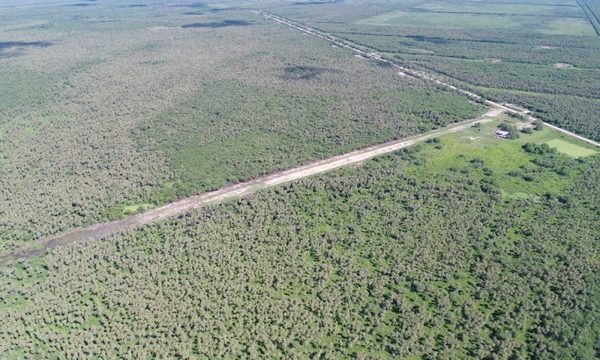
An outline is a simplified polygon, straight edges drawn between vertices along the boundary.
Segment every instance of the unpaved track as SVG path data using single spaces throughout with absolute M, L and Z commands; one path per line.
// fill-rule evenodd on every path
M 254 10 L 255 13 L 263 15 L 266 18 L 324 40 L 330 42 L 339 47 L 348 49 L 364 57 L 389 64 L 400 70 L 403 74 L 433 82 L 442 87 L 449 89 L 466 96 L 476 101 L 481 102 L 492 107 L 501 109 L 507 112 L 522 116 L 531 121 L 541 120 L 529 115 L 528 113 L 510 108 L 499 103 L 486 99 L 481 96 L 466 90 L 458 88 L 452 85 L 442 81 L 425 72 L 407 68 L 393 61 L 383 58 L 376 52 L 367 52 L 346 40 L 342 40 L 313 28 L 297 23 L 289 19 L 278 16 L 262 10 Z M 544 124 L 551 128 L 593 145 L 600 147 L 600 143 L 551 124 L 544 122 Z
M 0 266 L 15 260 L 28 258 L 42 254 L 58 246 L 102 239 L 114 234 L 134 229 L 169 218 L 186 213 L 194 209 L 249 195 L 263 189 L 311 176 L 324 173 L 335 169 L 354 164 L 407 147 L 434 137 L 463 130 L 470 127 L 474 124 L 488 122 L 503 112 L 503 109 L 493 108 L 483 116 L 419 135 L 414 136 L 366 148 L 276 173 L 253 180 L 226 187 L 216 191 L 190 197 L 119 220 L 96 224 L 88 227 L 78 229 L 52 237 L 39 239 L 19 249 L 13 253 L 0 258 Z

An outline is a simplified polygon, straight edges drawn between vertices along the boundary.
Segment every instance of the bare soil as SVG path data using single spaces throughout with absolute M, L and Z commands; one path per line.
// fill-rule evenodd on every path
M 558 63 L 554 64 L 554 67 L 558 69 L 569 69 L 575 67 L 571 64 L 565 63 Z
M 352 152 L 316 162 L 249 181 L 225 187 L 219 190 L 193 196 L 133 215 L 128 216 L 122 219 L 93 225 L 85 228 L 81 228 L 51 237 L 38 239 L 10 254 L 0 257 L 0 266 L 12 261 L 25 259 L 42 254 L 59 246 L 90 241 L 99 240 L 121 232 L 133 230 L 142 226 L 187 213 L 194 209 L 209 205 L 215 204 L 249 195 L 263 189 L 276 186 L 307 177 L 331 171 L 346 166 L 361 166 L 366 160 L 389 153 L 444 134 L 460 131 L 469 128 L 474 124 L 489 122 L 504 111 L 493 107 L 483 116 L 423 134 L 357 150 Z

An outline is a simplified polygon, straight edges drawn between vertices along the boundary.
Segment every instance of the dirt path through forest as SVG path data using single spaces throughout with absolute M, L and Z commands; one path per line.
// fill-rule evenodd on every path
M 186 213 L 196 208 L 246 196 L 264 189 L 354 164 L 416 144 L 438 136 L 467 129 L 476 123 L 482 123 L 489 122 L 505 110 L 497 108 L 492 108 L 481 117 L 454 124 L 450 126 L 414 136 L 369 147 L 288 170 L 279 172 L 253 180 L 225 187 L 219 190 L 193 196 L 117 220 L 98 224 L 50 237 L 36 240 L 24 246 L 11 254 L 0 257 L 0 266 L 15 260 L 25 259 L 42 254 L 58 246 L 102 239 L 114 234 L 134 229 L 169 218 Z

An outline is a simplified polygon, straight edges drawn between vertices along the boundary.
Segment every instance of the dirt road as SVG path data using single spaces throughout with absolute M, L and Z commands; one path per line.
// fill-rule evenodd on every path
M 326 40 L 337 46 L 351 50 L 363 57 L 372 59 L 381 62 L 387 63 L 399 70 L 401 74 L 407 75 L 436 83 L 438 85 L 454 91 L 466 96 L 476 101 L 482 102 L 491 107 L 497 108 L 507 112 L 522 116 L 532 121 L 541 120 L 529 115 L 526 111 L 520 111 L 490 100 L 484 98 L 467 90 L 461 89 L 440 80 L 427 73 L 407 68 L 392 61 L 381 57 L 377 52 L 368 52 L 347 41 L 339 39 L 315 29 L 297 23 L 291 20 L 260 10 L 255 10 L 254 12 L 262 15 L 266 18 L 298 30 L 310 35 Z M 544 122 L 544 124 L 551 128 L 593 145 L 600 147 L 600 143 L 576 134 L 551 124 Z
M 288 170 L 279 172 L 253 180 L 226 187 L 216 191 L 190 197 L 119 220 L 97 224 L 89 227 L 76 229 L 72 231 L 52 237 L 39 239 L 19 249 L 13 253 L 0 258 L 0 265 L 16 260 L 23 259 L 42 254 L 58 246 L 102 239 L 114 234 L 133 229 L 179 215 L 183 214 L 200 207 L 242 197 L 264 189 L 354 164 L 407 147 L 434 137 L 463 130 L 475 124 L 489 122 L 504 111 L 498 108 L 493 108 L 484 115 L 476 119 L 469 120 L 423 134 L 362 149 Z

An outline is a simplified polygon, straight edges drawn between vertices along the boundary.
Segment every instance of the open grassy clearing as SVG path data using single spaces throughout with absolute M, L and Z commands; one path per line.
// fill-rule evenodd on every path
M 427 172 L 435 172 L 441 174 L 451 171 L 460 171 L 477 163 L 493 172 L 494 183 L 498 186 L 503 196 L 510 197 L 538 199 L 546 193 L 560 194 L 572 185 L 573 179 L 568 174 L 545 172 L 543 177 L 531 175 L 537 171 L 531 162 L 536 156 L 523 151 L 522 146 L 528 143 L 532 143 L 537 145 L 546 144 L 569 156 L 579 157 L 592 155 L 598 153 L 594 147 L 556 131 L 546 128 L 540 131 L 534 131 L 530 134 L 520 133 L 520 138 L 511 140 L 498 138 L 495 133 L 498 128 L 499 123 L 509 123 L 516 127 L 521 122 L 504 115 L 503 119 L 472 128 L 459 133 L 452 134 L 441 137 L 440 149 L 431 148 L 423 154 L 424 167 Z M 423 168 L 418 168 L 417 171 L 423 171 Z
M 488 2 L 474 2 L 470 1 L 464 2 L 454 2 L 436 1 L 422 4 L 414 7 L 417 10 L 425 10 L 435 12 L 458 12 L 484 14 L 515 15 L 531 15 L 542 16 L 571 17 L 584 17 L 582 10 L 575 4 L 568 6 L 559 6 L 547 4 L 531 4 L 525 2 L 521 4 L 516 3 Z
M 566 141 L 562 139 L 553 139 L 546 142 L 549 146 L 556 149 L 560 152 L 564 153 L 570 156 L 577 158 L 585 157 L 597 154 L 597 152 L 593 149 L 588 148 L 577 145 L 572 143 L 573 142 Z
M 534 115 L 546 121 L 570 130 L 580 134 L 584 134 L 595 140 L 600 140 L 600 123 L 590 120 L 596 117 L 600 109 L 600 99 L 590 99 L 573 96 L 557 95 L 491 88 L 475 88 L 474 89 L 497 101 L 523 105 L 530 109 L 535 111 Z
M 592 36 L 596 35 L 591 24 L 583 19 L 575 18 L 560 18 L 547 23 L 541 20 L 533 23 L 541 28 L 537 31 L 540 33 L 550 35 L 563 35 L 586 36 Z
M 591 36 L 595 35 L 594 29 L 585 18 L 536 18 L 514 15 L 508 16 L 444 13 L 424 13 L 395 10 L 387 13 L 358 20 L 356 24 L 388 26 L 410 26 L 444 28 L 481 29 L 495 29 L 510 32 L 535 32 L 544 34 L 565 35 L 587 35 Z
M 154 205 L 150 203 L 143 203 L 141 204 L 123 205 L 122 213 L 125 215 L 137 213 L 141 211 L 146 210 L 152 207 Z

